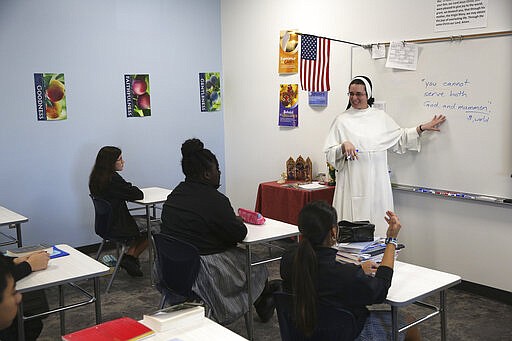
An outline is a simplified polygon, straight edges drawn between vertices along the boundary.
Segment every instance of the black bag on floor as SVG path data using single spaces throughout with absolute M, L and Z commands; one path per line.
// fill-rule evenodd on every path
M 358 221 L 352 222 L 344 220 L 338 222 L 338 232 L 337 239 L 338 243 L 358 242 L 362 242 L 373 241 L 374 237 L 375 225 L 370 223 L 369 221 Z

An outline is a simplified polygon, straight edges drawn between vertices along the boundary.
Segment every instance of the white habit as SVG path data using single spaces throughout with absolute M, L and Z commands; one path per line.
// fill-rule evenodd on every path
M 402 128 L 387 114 L 381 110 L 370 107 L 366 109 L 358 109 L 350 108 L 335 118 L 332 124 L 324 146 L 327 161 L 338 171 L 336 175 L 336 185 L 333 204 L 338 214 L 338 220 L 347 220 L 351 221 L 368 220 L 376 226 L 375 236 L 385 236 L 387 225 L 384 219 L 386 210 L 394 210 L 391 186 L 388 170 L 387 153 L 388 149 L 401 154 L 409 150 L 420 151 L 420 140 L 416 128 Z M 347 160 L 342 152 L 342 144 L 346 141 L 351 142 L 357 150 L 358 160 Z

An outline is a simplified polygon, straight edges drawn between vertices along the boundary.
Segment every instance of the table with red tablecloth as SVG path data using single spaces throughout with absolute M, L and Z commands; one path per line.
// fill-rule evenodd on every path
M 271 182 L 261 183 L 258 188 L 255 211 L 260 212 L 263 216 L 295 225 L 298 225 L 298 215 L 301 209 L 309 202 L 319 200 L 323 200 L 332 205 L 335 186 L 327 186 L 317 189 L 302 189 L 298 187 L 296 182 L 287 182 L 284 184 L 280 184 L 275 181 Z

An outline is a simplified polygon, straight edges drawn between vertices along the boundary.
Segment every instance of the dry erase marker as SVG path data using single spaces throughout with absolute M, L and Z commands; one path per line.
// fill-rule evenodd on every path
M 348 160 L 352 160 L 352 156 L 350 154 L 346 156 L 347 161 Z M 360 150 L 356 149 L 356 153 L 360 152 L 358 151 Z

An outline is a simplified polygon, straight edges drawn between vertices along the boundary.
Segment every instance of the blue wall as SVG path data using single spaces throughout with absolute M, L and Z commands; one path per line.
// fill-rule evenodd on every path
M 224 169 L 224 131 L 223 112 L 200 113 L 198 86 L 198 72 L 222 71 L 221 44 L 220 1 L 194 0 L 107 1 L 25 0 L 26 1 L 0 1 L 0 119 L 0 205 L 27 216 L 30 222 L 22 225 L 24 245 L 42 241 L 80 246 L 98 242 L 93 230 L 93 209 L 88 194 L 88 177 L 98 149 L 104 145 L 121 146 L 126 164 L 122 176 L 140 187 L 158 186 L 172 188 L 182 179 L 180 145 L 186 138 L 199 137 L 219 157 L 220 166 Z M 68 118 L 64 121 L 36 122 L 33 74 L 42 72 L 65 73 Z M 126 119 L 123 85 L 123 74 L 150 73 L 152 117 Z

